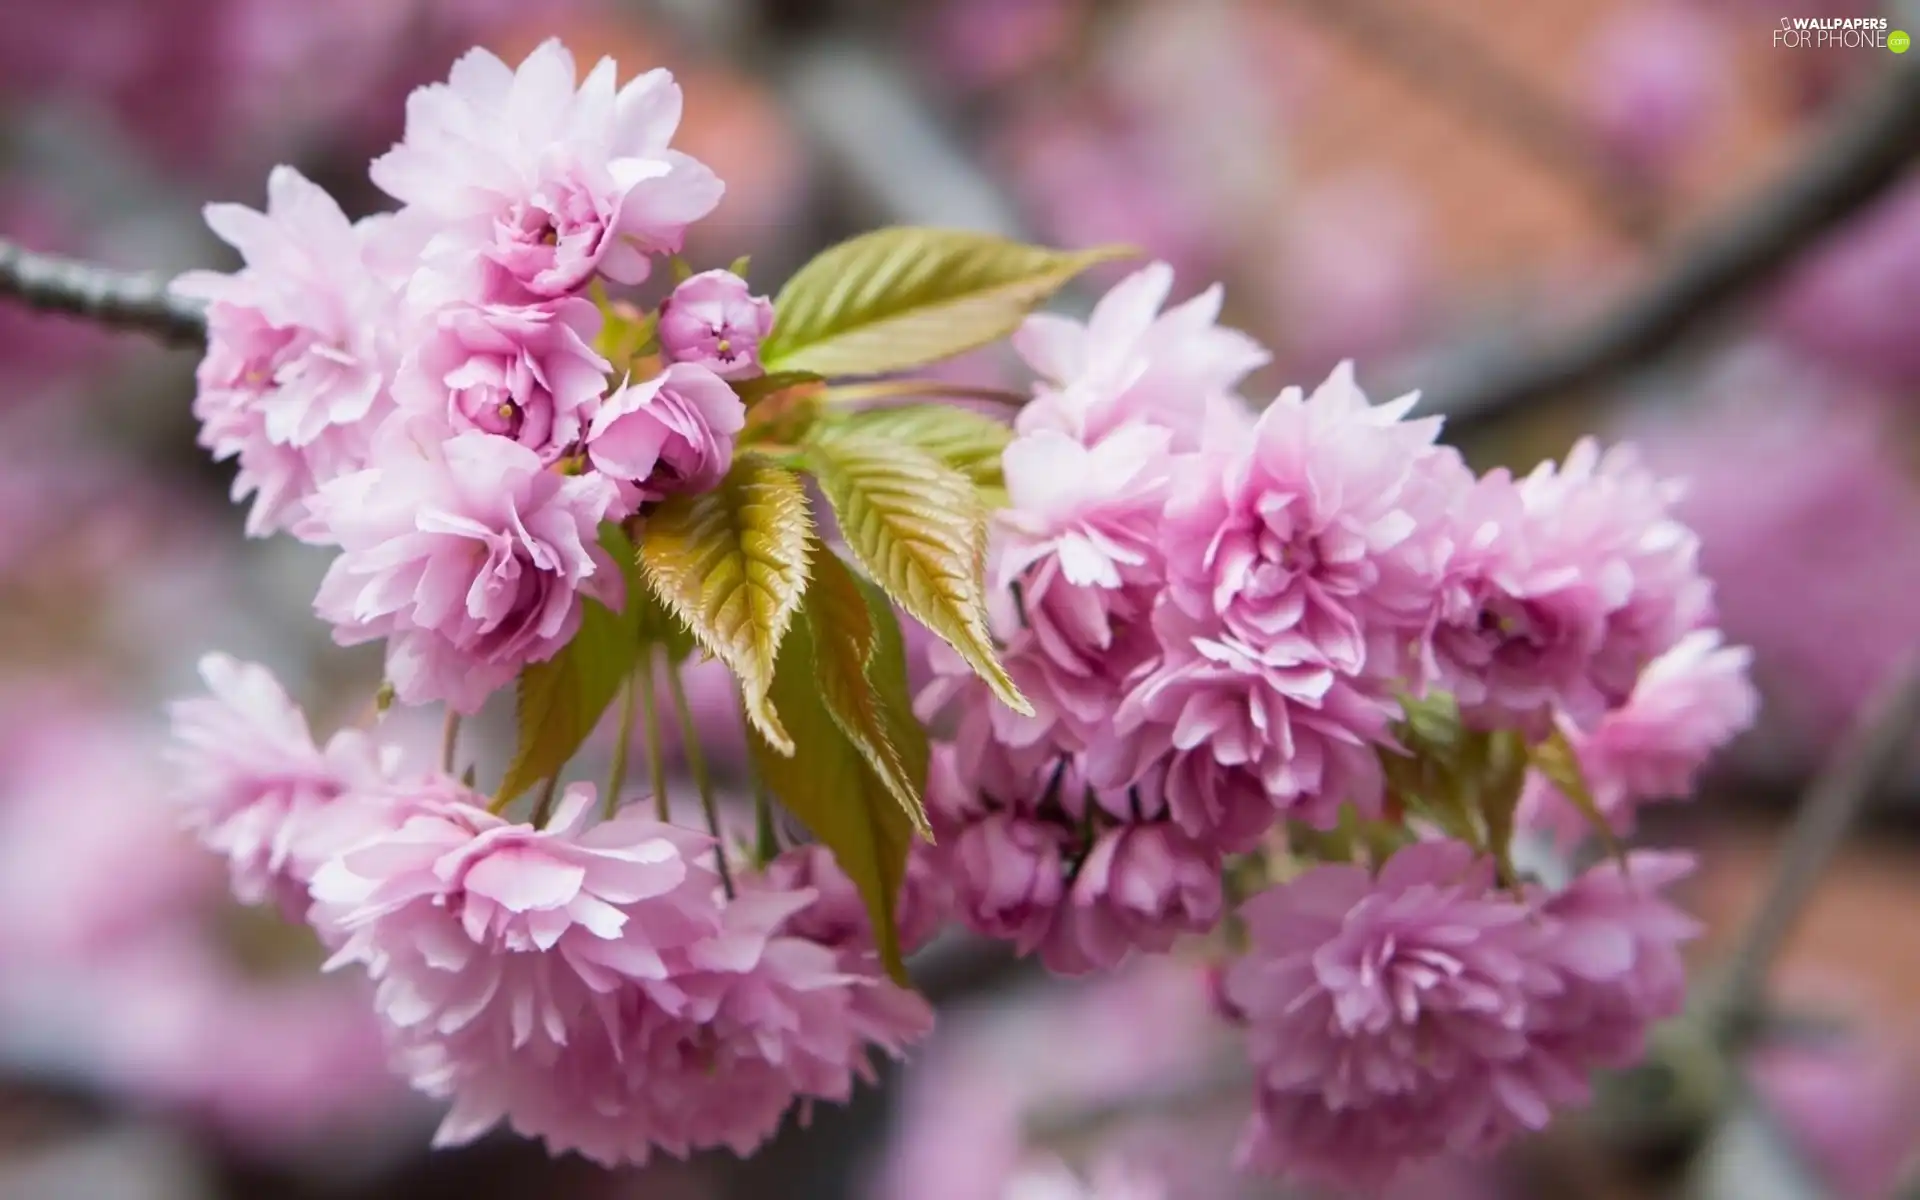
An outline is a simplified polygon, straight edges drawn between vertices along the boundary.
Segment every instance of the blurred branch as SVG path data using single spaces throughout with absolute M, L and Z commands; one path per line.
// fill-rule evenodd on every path
M 31 308 L 77 316 L 111 328 L 148 333 L 171 345 L 199 345 L 205 338 L 205 315 L 200 305 L 169 293 L 169 280 L 154 272 L 125 272 L 64 257 L 34 252 L 0 237 L 0 294 L 14 296 Z
M 1557 175 L 1577 185 L 1598 215 L 1630 242 L 1646 243 L 1657 234 L 1663 218 L 1656 194 L 1612 165 L 1606 149 L 1557 97 L 1543 92 L 1484 49 L 1476 39 L 1421 11 L 1420 6 L 1369 0 L 1292 0 L 1293 6 L 1325 28 L 1345 38 L 1356 49 L 1463 112 L 1468 117 Z
M 1721 999 L 1724 1039 L 1738 1046 L 1755 1029 L 1764 1005 L 1767 976 L 1805 907 L 1817 881 L 1878 782 L 1892 771 L 1912 742 L 1912 734 L 1920 722 L 1920 656 L 1910 654 L 1889 673 L 1886 684 L 1863 710 L 1858 722 L 1810 788 L 1784 844 L 1771 883 L 1732 953 Z
M 1667 352 L 1738 299 L 1775 276 L 1825 233 L 1884 195 L 1920 157 L 1920 66 L 1902 63 L 1886 69 L 1886 75 L 1839 118 L 1831 132 L 1808 139 L 1813 147 L 1793 173 L 1734 213 L 1715 221 L 1670 267 L 1587 326 L 1545 344 L 1511 347 L 1502 353 L 1467 355 L 1424 387 L 1425 411 L 1446 414 L 1454 424 L 1481 420 L 1563 392 L 1604 383 Z

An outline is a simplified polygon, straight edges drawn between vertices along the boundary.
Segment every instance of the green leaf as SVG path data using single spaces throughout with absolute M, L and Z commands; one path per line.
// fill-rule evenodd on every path
M 896 982 L 907 983 L 894 916 L 914 831 L 906 813 L 829 711 L 816 676 L 823 656 L 816 644 L 810 614 L 804 611 L 794 622 L 781 646 L 770 695 L 793 732 L 790 755 L 769 744 L 757 727 L 749 729 L 749 746 L 757 774 L 779 802 L 825 845 L 860 892 L 866 904 L 881 959 Z
M 730 272 L 744 280 L 748 276 L 750 264 L 750 255 L 744 254 L 734 259 L 729 268 Z
M 806 590 L 812 527 L 805 487 L 795 473 L 751 453 L 739 456 L 722 484 L 710 492 L 670 498 L 647 516 L 638 555 L 647 584 L 669 612 L 679 619 L 707 652 L 724 662 L 739 680 L 748 717 L 770 745 L 788 755 L 794 748 L 769 697 L 777 652 Z
M 1090 265 L 1132 254 L 1131 250 L 1110 247 L 1078 252 L 1055 251 L 976 232 L 910 227 L 877 230 L 825 250 L 797 272 L 776 296 L 776 324 L 760 351 L 768 371 L 807 369 L 831 376 L 883 374 L 935 362 L 995 341 L 1013 331 L 1025 314 Z
M 913 447 L 876 439 L 851 429 L 818 429 L 805 447 L 806 460 L 837 514 L 849 549 L 865 572 L 915 618 L 955 648 L 1008 706 L 1027 716 L 1033 711 L 997 659 L 987 624 L 984 598 L 985 514 L 972 483 L 965 476 Z
M 816 373 L 805 371 L 785 371 L 732 381 L 730 386 L 748 407 L 770 395 L 804 384 L 819 382 L 824 378 Z
M 669 263 L 672 280 L 676 284 L 683 283 L 695 273 L 688 261 L 681 254 L 675 254 L 670 257 Z
M 855 581 L 866 600 L 875 630 L 875 647 L 867 673 L 880 698 L 881 712 L 893 743 L 903 759 L 916 796 L 924 796 L 930 754 L 926 730 L 914 713 L 905 644 L 896 608 L 884 591 L 870 580 L 855 575 Z
M 821 699 L 834 721 L 923 837 L 932 836 L 921 798 L 925 780 L 925 737 L 908 710 L 904 715 L 922 735 L 915 763 L 897 742 L 903 732 L 896 716 L 886 711 L 891 696 L 883 694 L 874 677 L 881 634 L 868 599 L 852 571 L 834 554 L 823 550 L 812 557 L 813 577 L 803 606 L 814 638 L 816 676 Z
M 1584 773 L 1575 750 L 1561 729 L 1555 727 L 1548 737 L 1531 747 L 1530 762 L 1574 807 L 1587 822 L 1610 855 L 1624 861 L 1624 851 L 1605 816 L 1601 813 L 1584 777 Z
M 1004 423 L 972 411 L 946 404 L 918 404 L 898 407 L 868 410 L 842 418 L 844 426 L 867 436 L 903 443 L 917 448 L 969 478 L 978 489 L 1005 490 L 1001 456 L 1012 438 L 1012 430 Z
M 535 783 L 561 771 L 599 721 L 637 661 L 638 641 L 632 621 L 592 600 L 583 600 L 581 624 L 574 638 L 551 659 L 524 667 L 518 680 L 516 748 L 496 797 L 503 802 L 513 799 Z
M 611 557 L 622 567 L 627 597 L 626 610 L 635 628 L 640 648 L 662 647 L 670 664 L 679 664 L 691 656 L 696 644 L 689 627 L 665 607 L 646 582 L 640 566 L 638 552 L 620 523 L 604 521 L 600 528 L 600 541 Z

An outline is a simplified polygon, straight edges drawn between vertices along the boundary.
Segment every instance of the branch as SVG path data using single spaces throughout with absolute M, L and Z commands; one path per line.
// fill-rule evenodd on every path
M 1731 955 L 1722 998 L 1723 1037 L 1736 1044 L 1746 1041 L 1755 1029 L 1765 1001 L 1766 979 L 1823 871 L 1878 782 L 1892 771 L 1911 744 L 1913 731 L 1920 722 L 1920 653 L 1911 653 L 1887 676 L 1887 681 L 1807 793 L 1785 843 L 1767 891 Z
M 1920 66 L 1897 64 L 1824 134 L 1808 139 L 1813 148 L 1789 176 L 1727 217 L 1715 221 L 1669 269 L 1626 298 L 1592 324 L 1545 344 L 1516 347 L 1492 354 L 1470 354 L 1440 371 L 1423 389 L 1425 411 L 1446 414 L 1455 429 L 1561 393 L 1605 383 L 1668 352 L 1753 289 L 1771 280 L 1825 234 L 1887 193 L 1920 156 Z
M 148 333 L 171 345 L 196 346 L 205 340 L 205 316 L 200 304 L 171 294 L 168 279 L 154 272 L 125 272 L 64 257 L 33 252 L 0 237 L 0 294 L 15 296 L 31 308 L 77 316 L 110 328 Z
M 1594 209 L 1619 235 L 1637 244 L 1653 238 L 1662 220 L 1655 194 L 1612 166 L 1601 142 L 1559 102 L 1485 51 L 1478 41 L 1412 5 L 1379 3 L 1375 0 L 1294 0 L 1294 5 L 1323 26 L 1343 36 L 1354 47 L 1455 108 L 1555 174 L 1578 185 Z

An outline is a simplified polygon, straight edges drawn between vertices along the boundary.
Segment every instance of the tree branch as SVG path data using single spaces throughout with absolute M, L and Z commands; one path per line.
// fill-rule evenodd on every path
M 1809 139 L 1814 147 L 1792 173 L 1729 216 L 1713 222 L 1671 266 L 1590 324 L 1553 341 L 1466 355 L 1429 373 L 1423 389 L 1423 411 L 1446 414 L 1455 429 L 1555 395 L 1607 382 L 1668 352 L 1755 288 L 1771 280 L 1825 234 L 1888 192 L 1920 157 L 1920 65 L 1897 64 L 1834 124 L 1832 132 Z
M 125 272 L 68 258 L 31 251 L 0 237 L 0 294 L 15 296 L 31 308 L 77 316 L 111 328 L 148 333 L 171 345 L 191 346 L 204 343 L 206 318 L 199 303 L 171 294 L 168 279 L 155 272 Z

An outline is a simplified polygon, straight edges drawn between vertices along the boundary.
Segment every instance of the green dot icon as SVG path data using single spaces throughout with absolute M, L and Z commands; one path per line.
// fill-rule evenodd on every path
M 1911 45 L 1910 35 L 1904 31 L 1893 31 L 1888 34 L 1887 41 L 1888 48 L 1895 54 L 1905 54 Z

